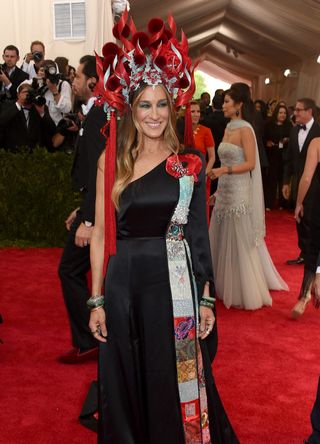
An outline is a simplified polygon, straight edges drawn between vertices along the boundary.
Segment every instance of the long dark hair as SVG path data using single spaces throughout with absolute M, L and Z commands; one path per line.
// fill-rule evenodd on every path
M 224 98 L 227 94 L 236 104 L 242 103 L 241 113 L 242 119 L 252 124 L 253 123 L 254 109 L 254 105 L 252 100 L 249 86 L 246 84 L 241 82 L 232 84 L 230 89 L 224 92 Z
M 260 111 L 263 118 L 265 121 L 267 118 L 267 114 L 268 108 L 267 103 L 260 99 L 258 99 L 254 101 L 254 107 L 257 104 L 261 105 L 260 106 L 261 111 Z
M 282 104 L 278 104 L 274 110 L 271 118 L 274 123 L 277 123 L 279 110 L 283 108 L 284 109 L 286 110 L 286 120 L 282 123 L 289 123 L 290 121 L 288 108 L 284 105 Z

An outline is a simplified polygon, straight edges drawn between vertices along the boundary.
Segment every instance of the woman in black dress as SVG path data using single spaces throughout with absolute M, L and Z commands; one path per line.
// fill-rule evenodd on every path
M 267 155 L 269 164 L 266 183 L 265 196 L 265 205 L 267 209 L 272 209 L 275 207 L 277 196 L 278 198 L 278 204 L 280 208 L 284 207 L 285 201 L 282 195 L 283 173 L 283 158 L 289 139 L 290 132 L 292 127 L 287 108 L 283 105 L 277 105 L 273 113 L 271 120 L 266 124 L 265 128 L 264 137 Z
M 310 187 L 311 186 L 318 191 L 314 195 L 314 200 L 312 208 L 312 214 L 310 218 L 310 231 L 307 251 L 304 266 L 304 274 L 298 301 L 292 311 L 292 317 L 295 319 L 299 318 L 304 312 L 308 304 L 311 300 L 311 295 L 317 269 L 317 262 L 320 249 L 320 207 L 319 203 L 320 189 L 320 138 L 314 138 L 310 144 L 308 150 L 304 171 L 299 183 L 298 193 L 295 211 L 295 218 L 299 224 L 304 214 L 303 203 Z M 320 300 L 315 294 L 314 303 L 316 308 L 320 308 Z
M 98 443 L 103 444 L 231 444 L 238 443 L 220 400 L 211 371 L 211 364 L 216 352 L 217 334 L 215 322 L 214 289 L 206 219 L 205 182 L 205 161 L 200 153 L 193 150 L 182 151 L 175 132 L 175 114 L 166 76 L 159 82 L 154 80 L 160 69 L 152 67 L 152 53 L 147 65 L 153 73 L 134 87 L 118 129 L 117 170 L 112 192 L 112 200 L 116 209 L 116 253 L 109 258 L 105 282 L 105 297 L 101 296 L 103 280 L 103 244 L 110 241 L 105 219 L 109 207 L 107 185 L 109 179 L 110 155 L 113 133 L 112 127 L 105 157 L 99 160 L 95 224 L 91 244 L 92 272 L 92 296 L 88 301 L 91 308 L 90 327 L 92 333 L 100 342 L 99 373 L 99 424 Z M 134 84 L 140 72 L 132 65 L 129 85 Z M 176 68 L 182 64 L 177 60 Z M 177 55 L 177 42 L 174 43 Z

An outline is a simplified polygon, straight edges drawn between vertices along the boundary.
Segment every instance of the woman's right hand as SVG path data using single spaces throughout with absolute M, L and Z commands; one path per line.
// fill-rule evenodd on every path
M 301 222 L 301 218 L 303 217 L 304 213 L 303 205 L 301 204 L 297 204 L 295 210 L 294 216 L 298 224 L 299 223 Z
M 94 309 L 91 311 L 89 323 L 89 327 L 95 339 L 99 340 L 101 342 L 106 342 L 107 333 L 106 322 L 106 315 L 105 311 L 103 307 L 101 307 L 97 309 Z
M 211 195 L 208 200 L 208 205 L 214 207 L 216 200 L 216 193 L 215 193 Z

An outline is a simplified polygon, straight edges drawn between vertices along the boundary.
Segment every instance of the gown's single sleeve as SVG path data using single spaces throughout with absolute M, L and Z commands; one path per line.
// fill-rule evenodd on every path
M 188 153 L 197 155 L 201 158 L 202 164 L 201 172 L 198 177 L 198 182 L 195 182 L 192 200 L 191 199 L 188 221 L 185 232 L 185 237 L 189 245 L 191 253 L 193 271 L 197 287 L 198 295 L 199 301 L 203 294 L 205 283 L 209 281 L 210 291 L 210 296 L 215 298 L 215 291 L 213 271 L 209 239 L 207 218 L 206 213 L 206 178 L 205 171 L 206 163 L 203 155 L 197 151 L 188 149 Z M 217 350 L 218 335 L 217 334 L 217 323 L 215 323 L 215 327 L 209 336 L 205 340 L 201 342 L 203 348 L 205 342 L 211 363 L 213 360 Z M 216 317 L 215 306 L 213 310 Z
M 206 163 L 203 155 L 197 151 L 192 150 L 192 153 L 197 155 L 201 158 L 202 164 L 201 172 L 198 177 L 198 182 L 195 182 L 193 194 L 190 206 L 188 221 L 186 228 L 186 238 L 190 247 L 194 274 L 198 287 L 202 288 L 202 292 L 198 295 L 200 299 L 202 295 L 204 285 L 207 280 L 210 284 L 210 291 L 211 295 L 214 295 L 214 282 L 213 271 L 210 248 L 208 230 L 208 226 L 206 212 L 206 180 L 205 171 Z M 187 151 L 191 153 L 191 149 Z

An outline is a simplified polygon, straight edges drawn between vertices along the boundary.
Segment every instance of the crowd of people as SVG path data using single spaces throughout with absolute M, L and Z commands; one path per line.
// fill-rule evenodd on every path
M 32 150 L 37 145 L 45 147 L 50 151 L 57 149 L 73 152 L 74 146 L 75 133 L 79 131 L 78 116 L 70 112 L 77 109 L 71 87 L 75 74 L 75 68 L 69 66 L 67 57 L 58 57 L 54 60 L 45 59 L 45 45 L 40 41 L 32 41 L 29 52 L 24 58 L 22 64 L 18 66 L 20 58 L 19 49 L 13 45 L 7 45 L 3 51 L 3 59 L 4 63 L 0 65 L 0 147 L 10 151 L 18 151 L 24 147 Z M 64 137 L 56 136 L 60 134 Z
M 236 82 L 227 91 L 217 90 L 211 104 L 209 93 L 203 93 L 199 101 L 191 100 L 194 93 L 190 60 L 184 46 L 177 43 L 173 21 L 166 30 L 166 38 L 157 49 L 158 40 L 147 39 L 143 48 L 127 35 L 120 39 L 138 52 L 134 62 L 124 66 L 113 43 L 105 44 L 103 52 L 108 64 L 90 55 L 82 56 L 76 69 L 70 67 L 66 58 L 46 59 L 44 43 L 35 40 L 19 69 L 19 49 L 12 45 L 5 47 L 0 73 L 0 146 L 11 151 L 18 151 L 23 145 L 32 149 L 39 144 L 51 151 L 57 149 L 74 151 L 72 177 L 82 196 L 80 207 L 73 210 L 67 218 L 66 227 L 69 233 L 59 266 L 59 276 L 71 326 L 73 348 L 59 358 L 61 363 L 74 364 L 97 358 L 99 345 L 99 443 L 162 443 L 165 428 L 167 443 L 235 444 L 239 442 L 221 402 L 211 369 L 217 346 L 215 297 L 221 298 L 226 306 L 252 310 L 273 304 L 269 289 L 288 290 L 287 286 L 275 268 L 265 244 L 265 210 L 295 207 L 300 251 L 299 258 L 287 261 L 289 265 L 304 264 L 305 272 L 298 301 L 291 314 L 296 318 L 302 315 L 315 287 L 315 305 L 319 307 L 320 210 L 314 203 L 319 194 L 320 127 L 317 122 L 315 102 L 308 98 L 299 98 L 293 108 L 282 102 L 271 100 L 268 107 L 262 100 L 252 101 L 248 85 Z M 165 50 L 161 57 L 176 61 L 170 72 L 158 58 L 163 45 Z M 92 268 L 92 288 L 87 283 L 87 273 Z M 177 115 L 174 105 L 182 107 Z M 150 53 L 141 55 L 147 46 Z

